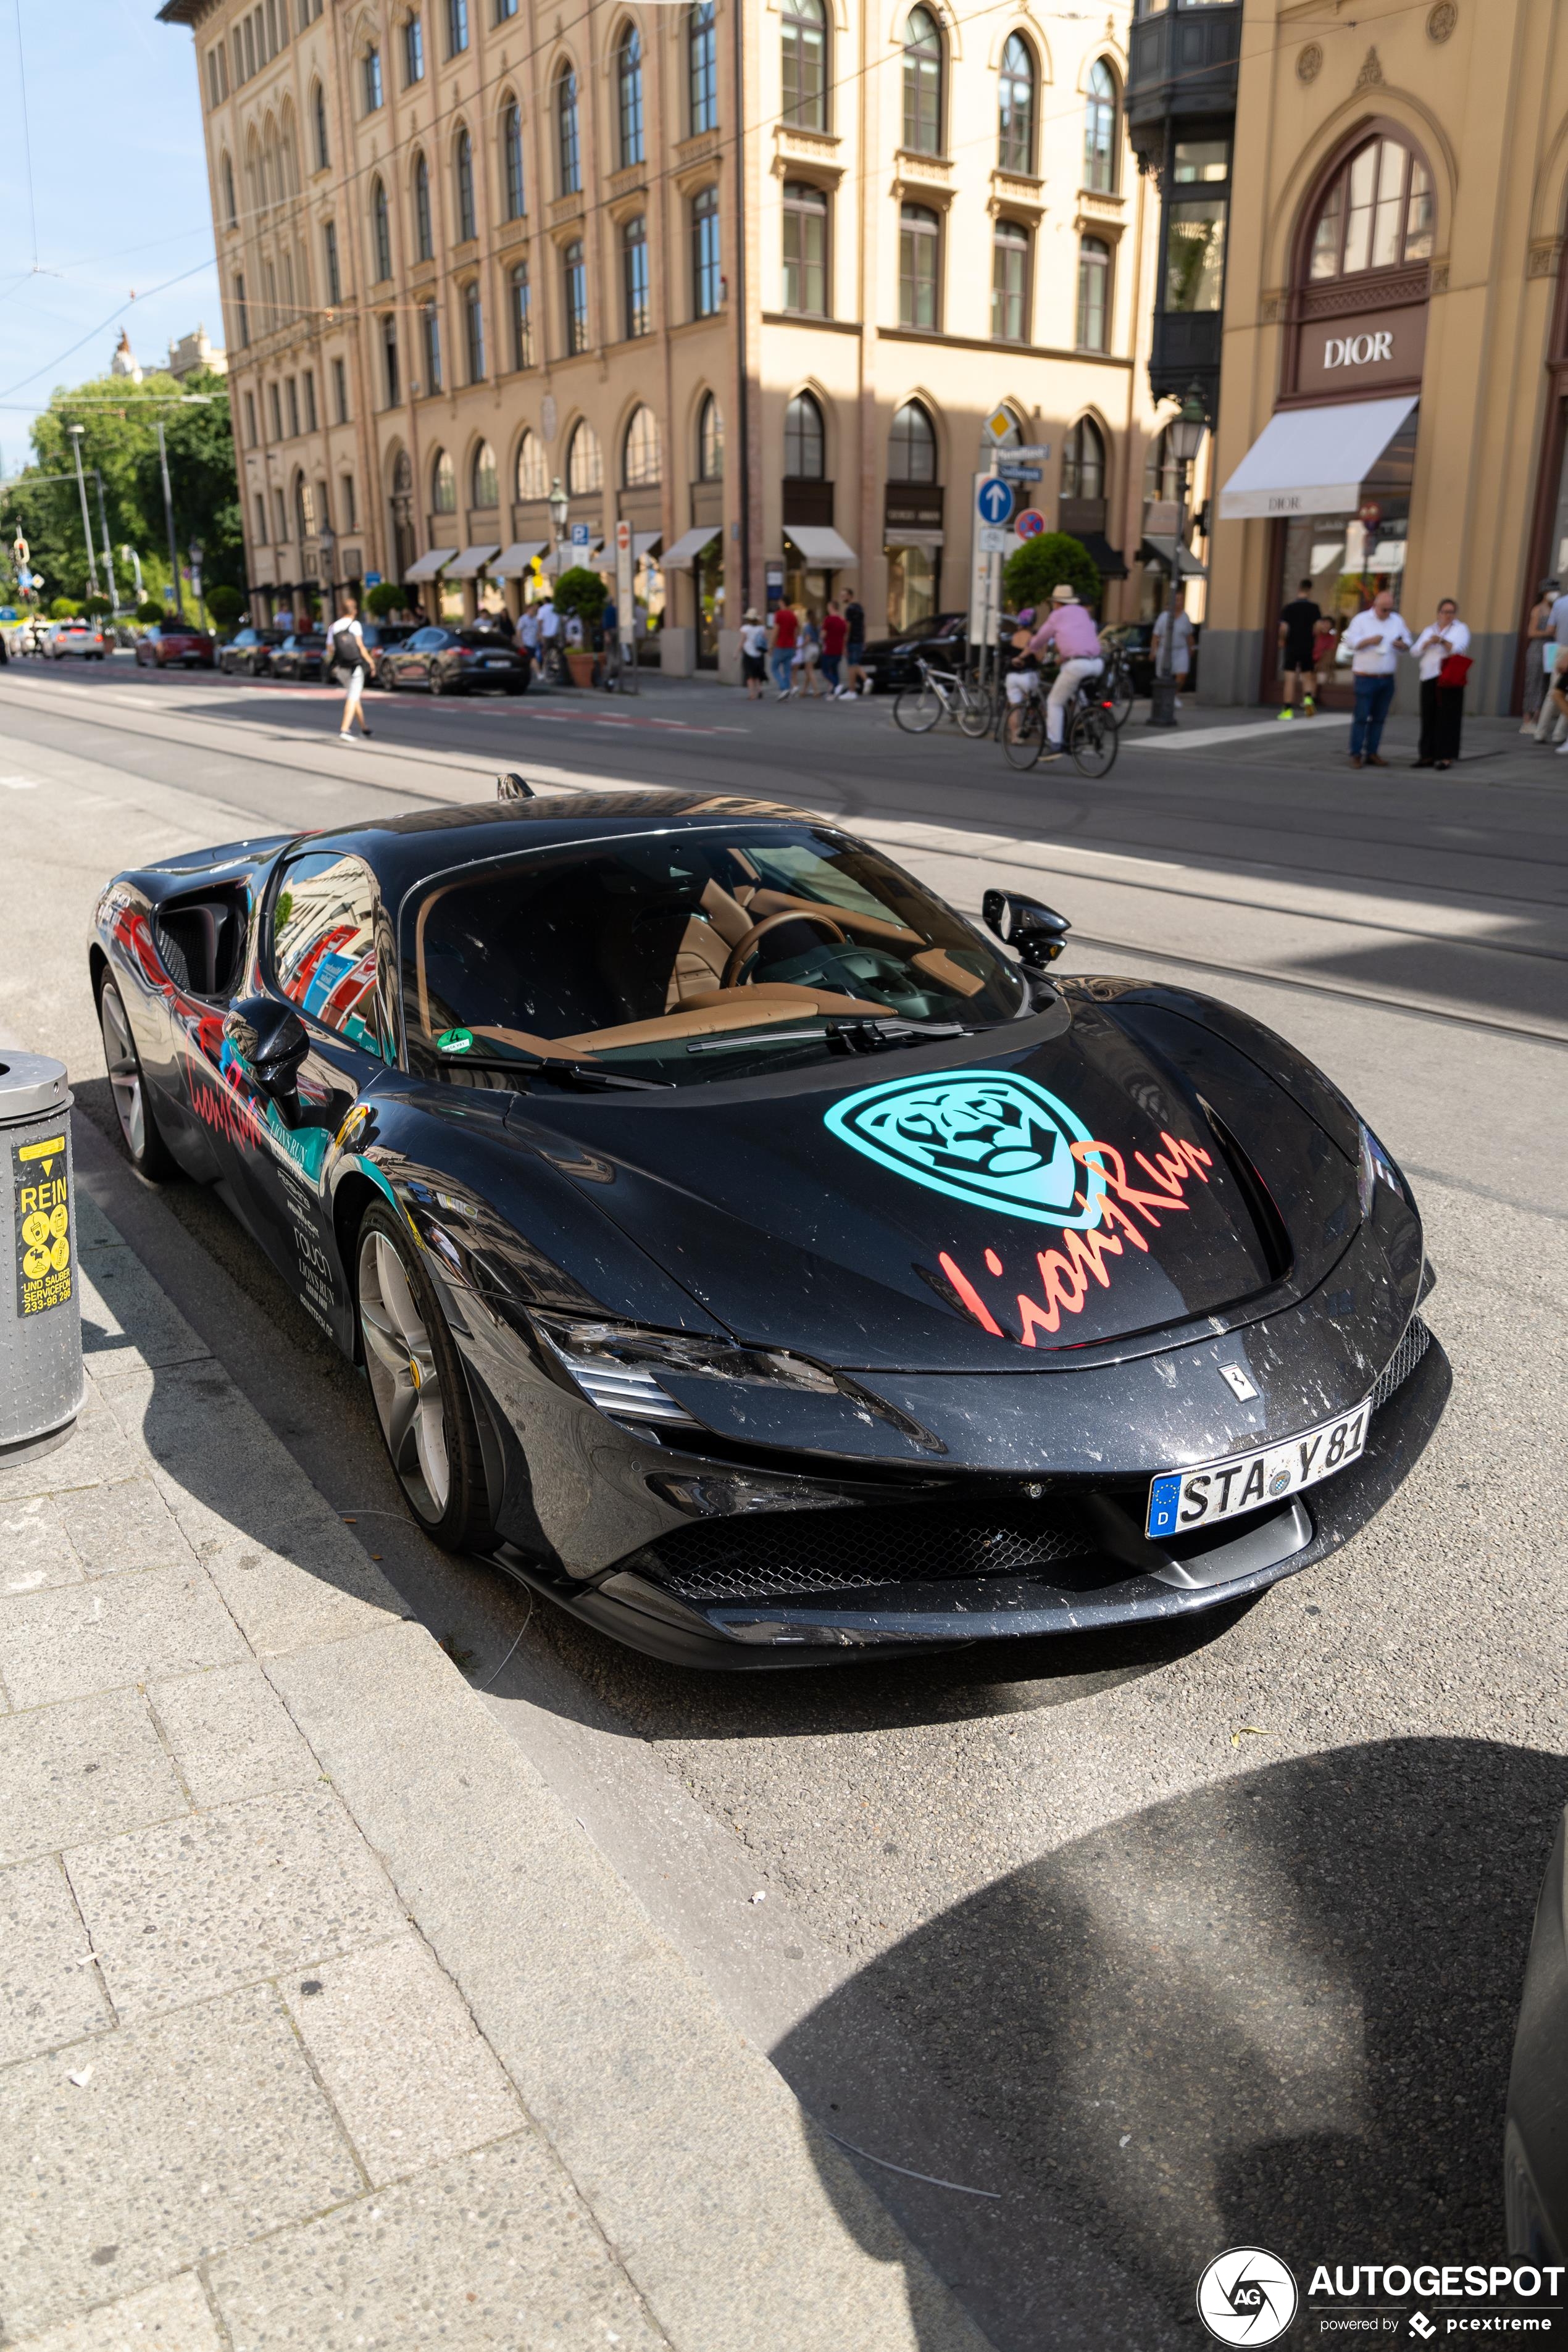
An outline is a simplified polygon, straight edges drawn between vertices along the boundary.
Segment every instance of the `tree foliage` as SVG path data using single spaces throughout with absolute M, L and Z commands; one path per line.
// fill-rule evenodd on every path
M 206 590 L 205 601 L 212 619 L 221 626 L 233 625 L 246 610 L 246 598 L 241 590 L 226 583 L 221 583 Z
M 416 598 L 406 587 L 389 582 L 382 582 L 367 590 L 364 601 L 370 613 L 378 619 L 384 619 L 398 611 L 413 607 Z
M 1005 594 L 1009 609 L 1015 613 L 1030 606 L 1039 610 L 1049 605 L 1052 591 L 1057 584 L 1070 584 L 1085 605 L 1099 605 L 1102 584 L 1100 571 L 1079 540 L 1065 532 L 1045 532 L 1025 542 L 1006 561 L 1004 578 Z
M 607 586 L 601 575 L 586 567 L 577 566 L 563 572 L 556 585 L 553 602 L 562 614 L 577 613 L 587 625 L 596 623 L 607 600 Z

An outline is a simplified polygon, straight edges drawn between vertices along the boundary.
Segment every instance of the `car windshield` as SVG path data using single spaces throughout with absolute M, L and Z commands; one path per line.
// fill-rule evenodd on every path
M 617 838 L 534 853 L 438 880 L 402 910 L 404 1023 L 410 1065 L 426 1076 L 573 1060 L 669 1085 L 707 1082 L 810 1063 L 837 1050 L 844 1024 L 892 1023 L 986 1028 L 1015 1019 L 1031 1002 L 1022 973 L 980 934 L 888 859 L 827 827 L 752 821 L 739 825 Z

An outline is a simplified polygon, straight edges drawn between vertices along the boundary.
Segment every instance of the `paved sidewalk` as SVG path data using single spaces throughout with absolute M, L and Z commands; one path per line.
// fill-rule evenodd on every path
M 47 2352 L 406 2352 L 670 2346 L 681 2352 L 985 2352 L 981 2337 L 837 2149 L 810 2125 L 765 2057 L 742 2038 L 467 1685 L 93 1204 L 79 1201 L 89 1403 L 67 1446 L 0 1474 L 0 2343 Z

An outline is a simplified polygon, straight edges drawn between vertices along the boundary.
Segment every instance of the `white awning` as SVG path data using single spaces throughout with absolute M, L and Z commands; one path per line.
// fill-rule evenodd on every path
M 1277 412 L 1219 494 L 1220 520 L 1281 517 L 1352 510 L 1361 503 L 1362 484 L 1418 404 L 1415 394 Z
M 452 562 L 458 551 L 456 548 L 432 550 L 416 560 L 406 571 L 404 576 L 405 583 L 414 583 L 435 579 L 447 564 Z
M 686 531 L 663 555 L 661 569 L 688 567 L 719 533 L 721 526 L 716 524 L 711 526 L 697 526 Z
M 632 552 L 634 563 L 642 562 L 652 551 L 659 546 L 662 536 L 661 531 L 634 532 L 632 540 Z
M 550 544 L 548 541 L 513 542 L 499 554 L 489 566 L 492 576 L 499 579 L 525 577 L 530 571 L 534 559 L 544 552 Z
M 828 527 L 784 525 L 784 533 L 808 563 L 829 569 L 858 567 L 858 560 L 855 552 L 835 530 Z
M 1168 574 L 1178 559 L 1178 546 L 1173 537 L 1152 533 L 1145 533 L 1142 545 L 1155 553 Z M 1207 579 L 1206 568 L 1192 554 L 1189 548 L 1182 546 L 1179 551 L 1180 574 L 1184 579 Z
M 492 559 L 501 552 L 499 543 L 466 547 L 447 567 L 447 577 L 453 579 L 470 579 L 476 577 Z

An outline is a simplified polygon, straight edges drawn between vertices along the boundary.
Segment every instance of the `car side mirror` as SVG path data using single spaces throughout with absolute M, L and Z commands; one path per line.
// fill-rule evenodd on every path
M 1061 956 L 1070 927 L 1068 919 L 1040 903 L 994 887 L 984 893 L 983 916 L 987 928 L 1003 942 L 1015 948 L 1025 965 L 1038 970 Z
M 224 1034 L 255 1084 L 268 1096 L 287 1100 L 297 1093 L 298 1074 L 310 1045 L 308 1034 L 298 1014 L 290 1007 L 267 996 L 254 996 L 237 1003 L 225 1017 Z

